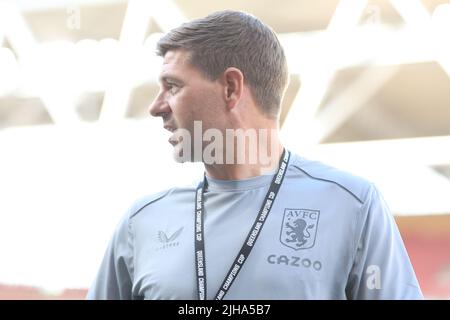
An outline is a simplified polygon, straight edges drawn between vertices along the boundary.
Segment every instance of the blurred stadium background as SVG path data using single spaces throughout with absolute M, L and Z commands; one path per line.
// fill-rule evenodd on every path
M 381 189 L 395 216 L 425 296 L 430 299 L 450 299 L 450 41 L 450 2 L 438 0 L 317 0 L 180 1 L 125 0 L 0 0 L 0 299 L 82 299 L 94 277 L 114 227 L 132 201 L 139 197 L 173 185 L 189 183 L 201 176 L 202 168 L 191 164 L 179 165 L 171 161 L 171 147 L 159 120 L 150 119 L 147 108 L 158 89 L 156 82 L 160 61 L 154 54 L 154 45 L 161 34 L 189 19 L 200 17 L 221 9 L 243 10 L 258 16 L 277 32 L 286 50 L 291 76 L 282 111 L 282 133 L 286 146 L 298 153 L 356 173 L 370 179 Z

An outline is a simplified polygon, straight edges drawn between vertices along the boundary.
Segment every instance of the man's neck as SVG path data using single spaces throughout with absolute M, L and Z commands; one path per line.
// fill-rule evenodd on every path
M 257 160 L 256 163 L 249 162 L 248 151 L 244 163 L 226 164 L 210 164 L 212 165 L 205 164 L 206 175 L 209 177 L 222 180 L 240 180 L 258 176 L 272 172 L 278 168 L 281 156 L 284 148 L 278 140 L 277 142 L 269 153 L 266 149 L 262 152 L 258 150 Z M 260 156 L 261 154 L 266 155 L 266 159 L 262 160 Z

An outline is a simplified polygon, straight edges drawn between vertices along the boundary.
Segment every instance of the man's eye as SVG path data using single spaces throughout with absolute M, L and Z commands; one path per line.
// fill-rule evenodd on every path
M 167 84 L 167 89 L 171 94 L 175 94 L 178 91 L 179 87 L 177 85 L 173 84 Z

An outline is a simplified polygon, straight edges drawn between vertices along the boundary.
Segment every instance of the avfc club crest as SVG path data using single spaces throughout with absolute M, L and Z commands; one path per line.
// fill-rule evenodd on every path
M 285 208 L 281 230 L 280 239 L 281 243 L 295 250 L 312 248 L 315 243 L 320 212 L 319 210 L 299 209 L 293 209 Z

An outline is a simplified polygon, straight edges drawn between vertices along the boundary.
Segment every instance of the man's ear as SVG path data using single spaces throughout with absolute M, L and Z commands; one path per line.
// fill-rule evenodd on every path
M 241 98 L 243 93 L 244 79 L 243 73 L 238 68 L 232 67 L 228 67 L 224 72 L 222 76 L 222 80 L 224 91 L 224 96 L 227 107 L 229 110 L 233 109 Z

